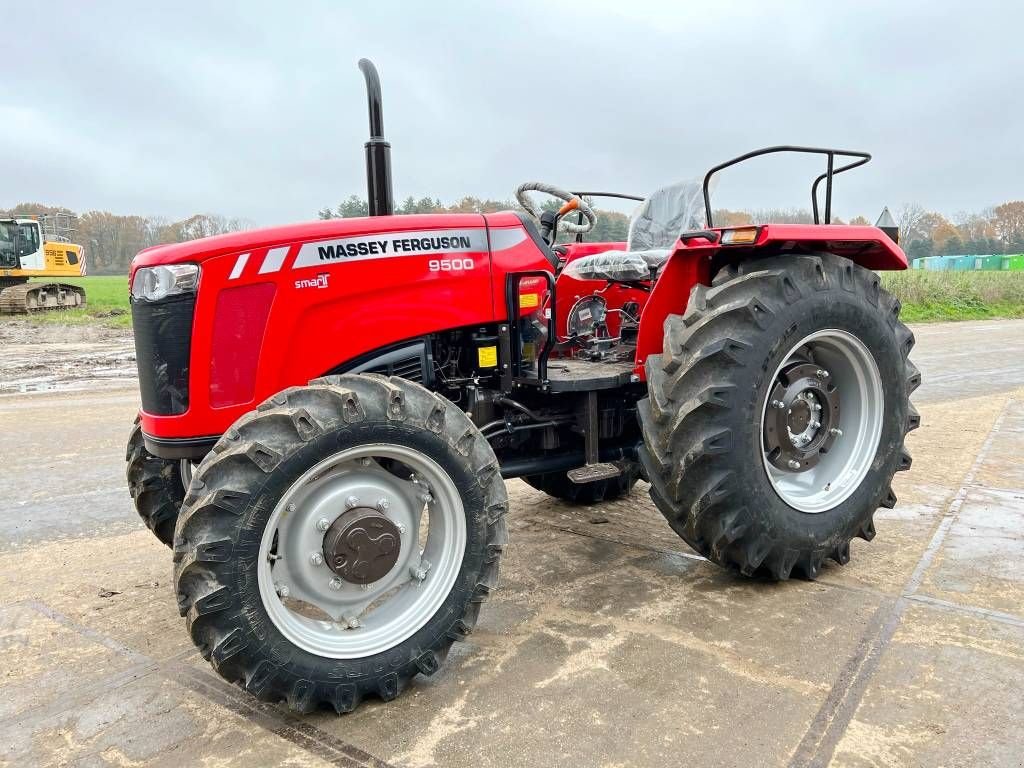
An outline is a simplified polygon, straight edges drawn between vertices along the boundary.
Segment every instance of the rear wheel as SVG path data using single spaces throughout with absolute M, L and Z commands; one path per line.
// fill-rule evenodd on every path
M 696 550 L 715 562 L 751 574 L 761 570 L 778 579 L 788 578 L 793 570 L 814 579 L 827 556 L 843 565 L 849 558 L 849 541 L 856 536 L 869 540 L 874 537 L 873 513 L 879 506 L 892 507 L 897 501 L 890 484 L 894 473 L 912 465 L 904 444 L 905 434 L 919 425 L 919 418 L 908 397 L 920 383 L 920 375 L 908 358 L 914 335 L 898 319 L 899 303 L 882 289 L 877 275 L 835 255 L 776 257 L 742 264 L 718 274 L 712 287 L 694 286 L 686 313 L 666 319 L 664 353 L 647 359 L 649 397 L 639 404 L 645 441 L 640 455 L 650 477 L 652 498 L 676 531 Z
M 175 526 L 180 509 L 184 499 L 191 468 L 185 473 L 182 462 L 166 460 L 153 455 L 146 450 L 140 425 L 137 419 L 130 435 L 126 453 L 126 474 L 130 493 L 139 516 L 156 537 L 168 547 L 172 547 Z
M 497 583 L 498 560 L 505 541 L 506 493 L 492 449 L 464 413 L 450 402 L 404 379 L 350 374 L 319 381 L 278 394 L 234 425 L 197 469 L 175 538 L 175 579 L 179 603 L 194 642 L 221 675 L 266 701 L 286 700 L 293 709 L 307 711 L 323 705 L 350 712 L 368 695 L 392 700 L 415 674 L 436 672 L 453 642 L 471 632 L 484 599 Z

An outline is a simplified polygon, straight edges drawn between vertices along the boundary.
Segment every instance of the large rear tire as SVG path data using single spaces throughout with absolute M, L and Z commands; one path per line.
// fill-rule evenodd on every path
M 126 455 L 126 475 L 131 496 L 137 512 L 142 520 L 160 541 L 168 547 L 172 547 L 176 521 L 185 496 L 185 485 L 180 462 L 161 459 L 146 450 L 138 418 L 128 440 Z
M 197 468 L 175 533 L 174 574 L 179 606 L 193 640 L 220 675 L 268 702 L 286 701 L 297 712 L 328 706 L 340 713 L 351 711 L 368 695 L 393 700 L 415 674 L 436 672 L 454 640 L 462 639 L 474 628 L 482 602 L 497 584 L 498 561 L 506 539 L 507 496 L 494 452 L 464 412 L 447 400 L 405 379 L 366 374 L 332 377 L 285 390 L 236 422 Z
M 649 394 L 639 405 L 644 441 L 640 456 L 651 481 L 651 496 L 676 532 L 698 552 L 714 562 L 749 575 L 762 571 L 777 579 L 787 579 L 793 571 L 814 579 L 827 556 L 845 565 L 852 537 L 874 538 L 873 511 L 897 503 L 890 485 L 894 472 L 909 469 L 912 461 L 904 446 L 905 434 L 919 425 L 919 417 L 908 398 L 920 383 L 920 374 L 907 357 L 915 341 L 909 329 L 898 320 L 900 303 L 882 289 L 877 275 L 839 256 L 781 256 L 746 263 L 719 273 L 712 287 L 694 286 L 685 315 L 666 318 L 664 352 L 646 360 Z

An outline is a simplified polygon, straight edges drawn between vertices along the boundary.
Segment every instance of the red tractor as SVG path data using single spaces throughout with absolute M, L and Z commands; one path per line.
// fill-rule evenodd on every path
M 903 439 L 920 421 L 908 398 L 921 379 L 908 357 L 914 336 L 899 320 L 900 303 L 882 289 L 876 271 L 907 268 L 892 227 L 830 225 L 833 177 L 871 159 L 865 152 L 774 146 L 713 167 L 701 184 L 667 187 L 642 200 L 625 243 L 585 242 L 596 216 L 584 195 L 528 183 L 517 191 L 525 212 L 393 216 L 389 147 L 383 136 L 380 87 L 373 65 L 364 60 L 372 133 L 366 148 L 370 216 L 264 229 L 147 249 L 134 258 L 130 280 L 142 408 L 128 446 L 128 483 L 140 516 L 173 553 L 176 596 L 193 641 L 221 675 L 267 701 L 284 701 L 300 712 L 324 706 L 350 712 L 368 695 L 392 700 L 417 673 L 436 673 L 453 643 L 471 632 L 486 596 L 497 586 L 508 505 L 504 480 L 517 477 L 559 499 L 587 504 L 625 496 L 641 477 L 670 525 L 697 553 L 745 575 L 815 578 L 826 559 L 847 563 L 852 537 L 872 539 L 874 510 L 895 505 L 892 476 L 912 464 Z M 780 151 L 821 154 L 828 165 L 812 186 L 815 225 L 714 226 L 708 184 L 716 172 L 753 156 Z M 535 189 L 563 199 L 561 210 L 542 213 L 528 194 Z M 818 223 L 818 187 L 824 182 L 824 223 Z M 557 245 L 557 233 L 576 232 L 575 241 Z

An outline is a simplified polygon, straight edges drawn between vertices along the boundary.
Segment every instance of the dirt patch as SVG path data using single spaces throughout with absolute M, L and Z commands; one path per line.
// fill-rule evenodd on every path
M 39 325 L 21 320 L 0 320 L 0 394 L 94 389 L 133 384 L 136 376 L 134 346 L 130 330 L 91 325 Z

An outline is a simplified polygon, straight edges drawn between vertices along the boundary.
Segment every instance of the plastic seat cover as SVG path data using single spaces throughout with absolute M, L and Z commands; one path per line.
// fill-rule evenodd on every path
M 612 250 L 580 258 L 569 263 L 562 272 L 579 280 L 609 280 L 615 282 L 630 282 L 650 279 L 667 260 L 680 233 L 705 227 L 701 182 L 691 180 L 660 188 L 643 201 L 632 214 L 627 242 L 628 250 Z

